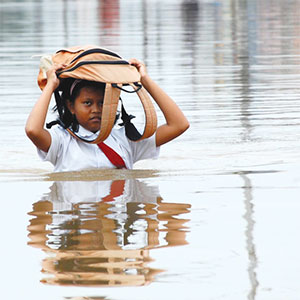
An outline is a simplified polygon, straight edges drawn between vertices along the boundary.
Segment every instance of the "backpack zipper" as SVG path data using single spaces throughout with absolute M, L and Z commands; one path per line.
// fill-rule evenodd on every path
M 77 60 L 87 55 L 95 53 L 99 53 L 108 55 L 122 59 L 121 58 L 121 57 L 115 53 L 112 52 L 108 50 L 96 48 L 92 49 L 90 49 L 83 52 L 73 59 L 71 62 L 72 63 Z
M 71 72 L 80 67 L 83 65 L 90 64 L 101 64 L 118 65 L 128 65 L 130 64 L 126 61 L 124 60 L 121 60 L 117 61 L 84 61 L 80 62 L 73 67 L 67 70 L 64 70 L 56 73 L 58 76 L 63 73 L 67 72 Z

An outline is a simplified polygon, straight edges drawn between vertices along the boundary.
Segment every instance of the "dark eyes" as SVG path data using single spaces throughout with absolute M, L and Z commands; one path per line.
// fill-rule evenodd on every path
M 92 101 L 88 100 L 87 100 L 82 103 L 88 106 L 90 106 L 94 103 Z M 102 101 L 97 103 L 99 106 L 103 106 L 103 102 Z

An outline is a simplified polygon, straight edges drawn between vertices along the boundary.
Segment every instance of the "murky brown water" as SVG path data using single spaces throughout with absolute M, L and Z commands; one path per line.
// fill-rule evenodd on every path
M 299 103 L 300 81 L 300 0 L 284 1 L 233 0 L 223 1 L 201 0 L 137 0 L 11 1 L 1 0 L 0 5 L 0 185 L 2 193 L 1 246 L 3 297 L 13 300 L 23 298 L 52 300 L 107 299 L 111 300 L 146 299 L 299 299 L 300 244 L 297 238 L 299 225 L 299 167 L 300 107 Z M 178 102 L 192 126 L 184 135 L 163 147 L 159 160 L 140 162 L 133 171 L 104 171 L 51 174 L 52 166 L 39 161 L 34 148 L 24 134 L 25 121 L 40 92 L 36 83 L 39 61 L 38 55 L 55 52 L 58 48 L 81 44 L 95 44 L 114 50 L 125 58 L 136 57 L 146 61 L 150 75 Z M 134 98 L 125 99 L 127 111 L 137 116 L 137 124 L 141 124 L 140 109 Z
M 48 275 L 42 282 L 57 285 L 82 286 L 135 286 L 146 285 L 154 281 L 156 275 L 163 271 L 148 266 L 151 261 L 151 250 L 163 247 L 186 245 L 186 232 L 188 228 L 184 225 L 190 220 L 181 217 L 188 214 L 191 205 L 187 203 L 172 203 L 164 202 L 155 186 L 150 186 L 138 180 L 132 179 L 130 180 L 100 181 L 60 181 L 52 183 L 49 193 L 43 196 L 41 200 L 33 204 L 33 210 L 29 214 L 32 218 L 28 227 L 30 241 L 29 245 L 39 248 L 47 253 L 47 257 L 43 259 L 42 266 L 44 273 Z

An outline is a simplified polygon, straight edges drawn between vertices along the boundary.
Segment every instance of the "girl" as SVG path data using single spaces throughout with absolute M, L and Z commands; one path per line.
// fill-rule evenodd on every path
M 99 149 L 98 145 L 85 143 L 73 137 L 61 126 L 56 126 L 48 130 L 44 128 L 47 112 L 52 95 L 59 85 L 60 81 L 56 75 L 56 71 L 63 69 L 66 65 L 54 65 L 47 73 L 47 83 L 40 97 L 33 108 L 28 118 L 25 130 L 27 135 L 38 149 L 38 153 L 43 160 L 51 162 L 54 166 L 54 172 L 74 171 L 95 168 L 115 168 L 104 152 Z M 155 134 L 149 138 L 136 142 L 132 142 L 126 137 L 124 127 L 117 129 L 113 128 L 111 133 L 104 143 L 116 152 L 123 159 L 126 169 L 132 169 L 135 162 L 139 160 L 151 158 L 157 158 L 159 153 L 159 147 L 175 138 L 188 129 L 189 124 L 182 112 L 172 99 L 149 77 L 145 65 L 137 59 L 132 59 L 128 62 L 137 68 L 141 76 L 141 83 L 152 97 L 162 111 L 166 121 L 166 124 L 159 126 Z M 101 117 L 104 94 L 104 84 L 100 83 L 76 80 L 71 84 L 68 94 L 68 99 L 65 104 L 65 120 L 60 120 L 67 124 L 81 136 L 90 139 L 95 139 L 100 128 L 101 124 Z

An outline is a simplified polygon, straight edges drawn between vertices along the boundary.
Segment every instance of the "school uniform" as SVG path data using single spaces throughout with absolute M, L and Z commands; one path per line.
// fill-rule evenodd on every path
M 62 126 L 55 126 L 49 130 L 51 137 L 51 144 L 47 153 L 39 149 L 38 148 L 38 153 L 42 160 L 50 162 L 54 165 L 54 172 L 58 172 L 77 171 L 86 169 L 105 168 L 116 168 L 99 148 L 97 144 L 89 144 L 71 136 Z M 113 128 L 108 138 L 103 142 L 120 155 L 124 161 L 127 169 L 132 169 L 135 162 L 145 159 L 154 159 L 159 157 L 159 147 L 156 147 L 155 138 L 155 134 L 149 138 L 136 142 L 134 142 L 128 139 L 125 134 L 125 127 L 118 128 Z M 98 133 L 93 133 L 80 126 L 79 127 L 78 135 L 86 139 L 94 140 L 98 135 Z
M 44 194 L 41 200 L 33 205 L 34 210 L 33 213 L 35 226 L 39 225 L 40 231 L 36 232 L 34 229 L 29 233 L 33 245 L 43 248 L 54 249 L 84 250 L 99 249 L 143 249 L 150 246 L 157 246 L 156 239 L 149 238 L 149 235 L 157 233 L 152 226 L 159 223 L 159 202 L 160 196 L 158 187 L 144 183 L 135 179 L 125 179 L 127 180 L 105 181 L 57 181 L 53 183 L 48 193 Z M 76 236 L 70 228 L 74 222 L 79 225 Z M 45 225 L 44 215 L 38 214 L 42 208 L 45 214 L 51 215 Z M 145 218 L 144 214 L 140 215 L 138 212 L 144 209 L 150 218 Z M 48 235 L 50 237 L 44 240 L 40 238 L 41 234 Z M 66 243 L 66 241 L 76 241 L 76 243 Z

